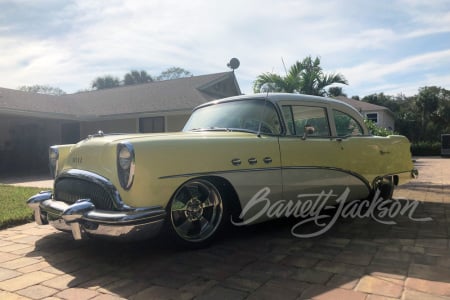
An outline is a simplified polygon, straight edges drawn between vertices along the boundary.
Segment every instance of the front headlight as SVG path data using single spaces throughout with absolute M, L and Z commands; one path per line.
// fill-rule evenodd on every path
M 59 151 L 57 147 L 58 146 L 52 146 L 50 147 L 49 148 L 49 167 L 51 175 L 54 178 L 56 178 L 58 166 L 59 155 Z
M 135 160 L 135 156 L 134 149 L 131 143 L 127 142 L 123 142 L 117 145 L 117 164 L 118 176 L 121 186 L 126 190 L 130 189 L 132 185 L 134 178 Z

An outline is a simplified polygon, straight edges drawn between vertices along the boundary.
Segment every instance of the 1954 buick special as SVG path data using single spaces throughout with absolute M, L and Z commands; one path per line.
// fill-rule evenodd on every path
M 338 194 L 348 189 L 348 200 L 369 199 L 378 191 L 381 197 L 390 198 L 395 186 L 407 182 L 417 174 L 412 164 L 409 141 L 402 136 L 376 137 L 369 133 L 360 114 L 352 107 L 340 101 L 319 97 L 289 94 L 258 94 L 228 98 L 210 102 L 195 108 L 183 131 L 178 133 L 106 135 L 100 132 L 72 145 L 51 146 L 49 151 L 50 167 L 55 179 L 53 192 L 41 192 L 28 200 L 28 205 L 34 209 L 35 221 L 39 224 L 51 224 L 59 230 L 71 232 L 76 240 L 91 237 L 110 237 L 120 239 L 138 239 L 149 238 L 164 230 L 177 241 L 189 245 L 202 245 L 211 241 L 232 218 L 241 217 L 241 222 L 256 223 L 268 220 L 270 216 L 255 216 L 261 208 L 245 206 L 263 188 L 270 189 L 270 200 L 288 199 L 295 201 L 299 195 L 317 194 L 326 189 Z

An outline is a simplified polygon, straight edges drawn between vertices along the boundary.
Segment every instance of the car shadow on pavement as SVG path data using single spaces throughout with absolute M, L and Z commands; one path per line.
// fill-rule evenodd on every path
M 421 182 L 418 184 L 409 184 L 408 186 L 408 190 L 413 191 L 430 192 L 440 194 L 448 195 L 448 191 L 450 190 L 450 184 L 438 184 L 431 182 Z
M 420 299 L 425 295 L 444 296 L 450 297 L 450 253 L 449 249 L 450 213 L 450 203 L 421 203 L 412 216 L 407 214 L 381 218 L 340 218 L 323 234 L 309 238 L 297 238 L 291 232 L 301 219 L 284 219 L 251 226 L 232 227 L 208 248 L 195 250 L 176 249 L 167 239 L 161 237 L 141 242 L 123 243 L 94 240 L 73 241 L 70 234 L 58 233 L 49 234 L 36 242 L 34 251 L 28 253 L 28 257 L 42 257 L 48 264 L 48 268 L 42 270 L 60 275 L 43 283 L 46 287 L 61 289 L 74 287 L 92 290 L 125 298 L 143 299 L 157 295 L 163 298 L 225 298 L 242 299 L 246 298 L 257 299 L 263 298 L 306 299 L 317 297 L 364 299 L 369 294 L 393 298 Z M 319 230 L 314 221 L 301 226 L 302 232 L 312 233 Z M 391 220 L 396 224 L 382 224 Z M 425 218 L 432 218 L 427 221 L 416 221 Z

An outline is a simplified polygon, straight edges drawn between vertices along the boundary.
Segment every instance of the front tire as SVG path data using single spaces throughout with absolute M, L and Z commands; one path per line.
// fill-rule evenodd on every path
M 185 246 L 192 248 L 197 248 L 206 246 L 214 239 L 223 228 L 226 220 L 227 208 L 222 198 L 222 194 L 213 182 L 206 179 L 193 179 L 180 186 L 172 198 L 168 207 L 168 229 L 169 233 L 176 243 Z

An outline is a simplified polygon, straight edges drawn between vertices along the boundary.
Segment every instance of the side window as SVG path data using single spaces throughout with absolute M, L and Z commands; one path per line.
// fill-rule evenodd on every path
M 308 133 L 309 137 L 330 137 L 330 130 L 325 108 L 319 107 L 315 107 L 296 105 L 290 106 L 283 106 L 283 114 L 287 124 L 287 135 L 303 136 L 305 132 L 305 127 L 307 127 L 314 133 Z
M 360 124 L 352 117 L 347 114 L 337 110 L 333 110 L 333 113 L 336 127 L 337 135 L 338 137 L 351 136 L 359 135 L 363 135 L 363 130 Z

